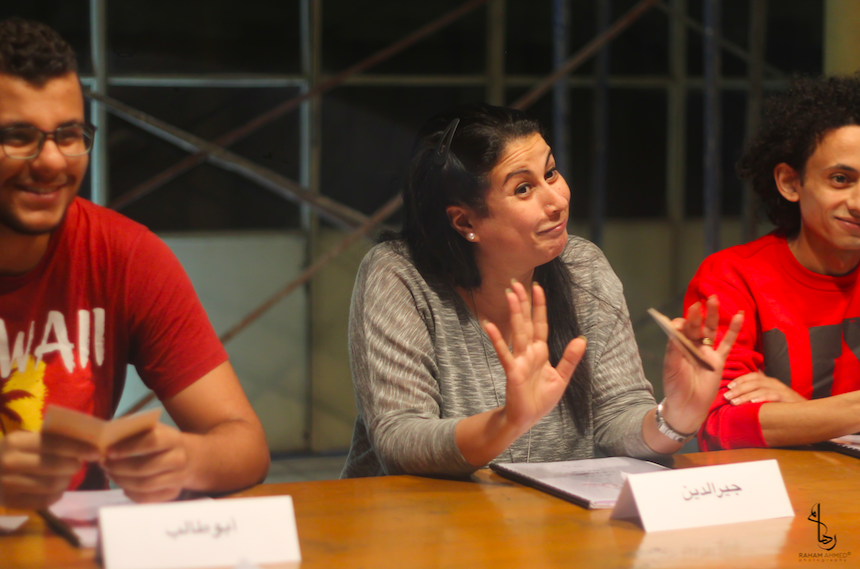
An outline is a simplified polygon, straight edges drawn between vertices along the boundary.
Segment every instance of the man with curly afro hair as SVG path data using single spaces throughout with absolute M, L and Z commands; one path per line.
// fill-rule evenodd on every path
M 716 295 L 720 304 L 720 336 L 734 313 L 745 311 L 744 326 L 725 365 L 721 388 L 698 437 L 702 450 L 811 444 L 860 431 L 860 298 L 857 281 L 860 258 L 860 74 L 851 76 L 793 79 L 788 90 L 768 100 L 762 127 L 749 144 L 738 165 L 739 176 L 751 182 L 776 230 L 757 240 L 716 253 L 703 262 L 688 288 L 684 305 Z
M 40 23 L 15 18 L 0 21 L 0 506 L 41 509 L 58 500 L 66 489 L 107 488 L 106 475 L 137 502 L 171 500 L 184 491 L 221 492 L 255 484 L 265 476 L 270 461 L 263 430 L 183 269 L 166 245 L 140 224 L 78 197 L 96 130 L 86 122 L 82 92 L 73 50 L 54 30 Z M 102 450 L 81 441 L 40 432 L 49 404 L 110 420 L 121 397 L 127 365 L 133 363 L 146 384 L 156 392 L 179 429 L 161 423 Z

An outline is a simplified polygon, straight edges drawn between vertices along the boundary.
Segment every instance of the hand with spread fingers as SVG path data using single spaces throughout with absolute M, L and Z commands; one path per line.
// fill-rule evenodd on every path
M 690 305 L 685 319 L 679 318 L 673 320 L 673 325 L 698 347 L 702 356 L 715 369 L 711 372 L 698 364 L 673 340 L 668 344 L 663 366 L 663 383 L 665 398 L 662 415 L 666 422 L 678 433 L 694 434 L 704 420 L 715 397 L 721 381 L 723 367 L 743 323 L 743 313 L 735 313 L 725 334 L 717 345 L 716 334 L 719 322 L 719 302 L 715 295 L 707 299 L 703 312 L 700 302 Z
M 102 459 L 101 465 L 110 480 L 122 488 L 128 497 L 137 502 L 152 502 L 167 501 L 176 498 L 187 485 L 189 476 L 189 456 L 183 439 L 186 435 L 176 429 L 159 422 L 154 428 L 119 442 L 108 449 L 107 457 Z
M 728 389 L 723 396 L 733 405 L 739 405 L 749 402 L 755 403 L 760 402 L 803 402 L 808 400 L 776 378 L 766 376 L 763 372 L 759 371 L 737 377 L 728 384 Z
M 72 478 L 82 467 L 85 461 L 98 461 L 99 454 L 96 448 L 86 443 L 59 436 L 21 430 L 17 430 L 8 434 L 0 440 L 0 505 L 13 508 L 30 509 L 43 509 L 58 501 L 68 486 Z
M 524 286 L 518 282 L 513 282 L 511 289 L 507 292 L 512 336 L 512 351 L 508 348 L 497 326 L 489 321 L 483 324 L 507 376 L 506 389 L 505 417 L 511 422 L 526 431 L 558 404 L 576 367 L 584 355 L 586 344 L 585 338 L 575 338 L 568 344 L 558 365 L 554 368 L 549 361 L 547 311 L 544 291 L 537 283 L 533 283 L 531 302 Z

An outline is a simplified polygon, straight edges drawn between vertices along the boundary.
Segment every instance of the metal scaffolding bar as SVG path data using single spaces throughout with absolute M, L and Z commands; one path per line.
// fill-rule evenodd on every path
M 537 84 L 518 100 L 510 106 L 516 109 L 524 109 L 530 106 L 550 89 L 558 80 L 571 72 L 593 55 L 605 44 L 613 39 L 651 9 L 658 0 L 642 0 L 620 18 L 603 34 L 597 36 L 570 58 L 566 62 L 564 66 L 556 70 Z
M 361 74 L 347 78 L 341 86 L 360 87 L 485 87 L 487 83 L 487 74 L 458 74 L 454 75 L 424 74 Z M 160 77 L 151 81 L 146 77 L 128 77 L 129 81 L 115 81 L 113 77 L 109 77 L 108 86 L 125 86 L 132 82 L 137 87 L 224 87 L 229 88 L 262 87 L 302 87 L 304 79 L 290 79 L 289 83 L 280 84 L 275 80 L 258 80 L 251 77 L 239 76 L 233 79 L 224 78 L 210 79 L 186 76 Z M 610 88 L 645 89 L 668 89 L 672 81 L 671 77 L 648 75 L 614 75 L 609 78 Z M 531 87 L 544 77 L 536 75 L 509 74 L 504 77 L 505 88 Z M 592 76 L 575 75 L 567 78 L 569 88 L 593 89 L 596 79 Z M 749 89 L 748 79 L 725 77 L 722 83 L 723 90 L 745 91 Z M 766 90 L 784 89 L 788 84 L 788 75 L 784 74 L 778 78 L 768 78 L 763 81 Z M 702 89 L 703 81 L 698 77 L 688 77 L 688 86 L 692 89 Z M 81 76 L 81 83 L 86 87 L 94 90 L 95 81 L 92 76 Z M 329 76 L 322 73 L 321 80 L 326 80 Z
M 499 106 L 505 105 L 505 44 L 506 0 L 489 0 L 487 8 L 487 26 L 486 99 L 488 103 Z
M 749 44 L 751 57 L 748 72 L 750 87 L 747 99 L 746 126 L 747 139 L 754 134 L 758 129 L 760 122 L 763 93 L 763 77 L 767 27 L 767 0 L 752 0 L 750 6 Z M 743 187 L 742 220 L 742 238 L 745 243 L 756 238 L 756 219 L 757 199 L 750 183 L 746 182 Z
M 206 155 L 210 162 L 255 182 L 276 194 L 290 201 L 309 203 L 317 213 L 335 225 L 348 229 L 353 229 L 366 221 L 366 216 L 327 197 L 314 194 L 292 180 L 271 170 L 258 165 L 247 159 L 111 98 L 97 93 L 87 92 L 87 96 L 98 101 L 107 107 L 112 113 L 137 126 L 190 152 L 200 152 Z
M 91 150 L 90 197 L 92 202 L 101 205 L 108 203 L 109 190 L 108 145 L 108 124 L 106 110 L 96 102 L 91 102 L 90 108 L 91 122 L 100 131 L 100 136 L 96 137 Z M 90 40 L 92 64 L 94 73 L 93 78 L 92 89 L 107 96 L 108 79 L 107 58 L 107 31 L 106 0 L 90 0 L 89 4 L 90 12 Z
M 721 67 L 720 48 L 718 38 L 720 33 L 721 11 L 720 0 L 704 0 L 705 37 L 704 54 L 704 66 L 706 86 L 704 93 L 704 131 L 705 141 L 704 164 L 704 230 L 705 238 L 704 253 L 706 257 L 720 249 L 720 236 L 722 185 L 721 145 L 722 141 L 721 120 L 721 93 L 719 83 Z
M 552 128 L 552 148 L 558 169 L 564 175 L 569 176 L 569 123 L 569 95 L 567 77 L 562 75 L 553 85 Z M 552 0 L 553 28 L 553 69 L 559 69 L 563 67 L 569 54 L 569 21 L 570 17 L 569 0 Z
M 598 53 L 595 62 L 595 82 L 593 109 L 593 143 L 594 153 L 591 195 L 591 227 L 590 238 L 597 246 L 602 246 L 606 211 L 609 127 L 609 93 L 608 82 L 610 63 L 610 44 L 606 44 Z M 605 33 L 611 21 L 611 0 L 597 0 L 597 29 L 599 34 Z
M 384 222 L 390 216 L 397 212 L 402 205 L 402 197 L 399 193 L 358 227 L 325 254 L 321 256 L 295 279 L 273 294 L 239 322 L 218 337 L 222 343 L 226 344 L 287 296 L 305 284 L 325 266 L 344 252 L 358 240 L 368 235 Z M 124 415 L 134 414 L 156 398 L 155 394 L 151 392 L 142 398 L 126 411 Z
M 307 80 L 308 93 L 319 85 L 322 66 L 322 0 L 302 0 L 303 54 L 303 72 Z M 314 194 L 319 195 L 321 191 L 322 131 L 322 95 L 318 94 L 302 103 L 302 110 L 307 113 L 309 136 L 309 145 L 307 149 L 307 162 L 304 166 L 308 176 L 306 187 Z M 305 355 L 308 372 L 305 395 L 305 409 L 303 439 L 306 450 L 310 450 L 312 445 L 311 437 L 313 429 L 315 393 L 313 379 L 316 375 L 314 366 L 313 349 L 308 349 Z M 318 218 L 307 204 L 301 204 L 301 224 L 305 235 L 304 266 L 309 266 L 314 260 L 319 242 L 320 223 Z M 305 333 L 310 345 L 314 344 L 314 322 L 319 300 L 314 293 L 313 283 L 308 281 L 303 284 L 305 292 Z
M 682 19 L 676 17 L 669 20 L 670 42 L 670 77 L 672 82 L 668 90 L 667 105 L 667 189 L 666 200 L 667 212 L 670 228 L 670 259 L 682 259 L 683 231 L 685 212 L 685 195 L 687 84 L 687 29 Z M 678 292 L 686 289 L 685 276 L 681 274 L 680 262 L 670 263 L 670 291 Z M 672 5 L 676 13 L 686 14 L 687 0 L 672 0 Z
M 215 146 L 227 147 L 251 134 L 264 126 L 297 108 L 302 102 L 324 93 L 343 83 L 346 78 L 359 73 L 388 59 L 428 36 L 443 28 L 476 9 L 489 0 L 471 0 L 367 58 L 316 85 L 311 89 L 276 106 L 245 124 L 229 132 L 215 140 Z M 202 151 L 190 156 L 133 189 L 111 204 L 112 209 L 120 209 L 205 161 L 207 153 Z

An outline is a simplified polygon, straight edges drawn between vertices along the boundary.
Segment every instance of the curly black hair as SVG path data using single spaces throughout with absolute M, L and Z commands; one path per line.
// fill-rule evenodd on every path
M 40 22 L 14 17 L 0 21 L 0 73 L 21 78 L 39 88 L 51 79 L 61 77 L 71 72 L 77 72 L 77 64 L 75 55 L 71 47 L 55 30 Z
M 844 126 L 860 124 L 860 73 L 847 76 L 826 76 L 818 78 L 794 76 L 787 91 L 771 97 L 766 103 L 761 128 L 750 141 L 737 165 L 737 172 L 742 179 L 750 181 L 754 190 L 761 199 L 769 219 L 776 226 L 779 233 L 791 236 L 799 231 L 801 223 L 799 204 L 785 199 L 779 192 L 774 179 L 774 168 L 782 162 L 794 168 L 803 182 L 807 162 L 824 136 L 831 131 Z

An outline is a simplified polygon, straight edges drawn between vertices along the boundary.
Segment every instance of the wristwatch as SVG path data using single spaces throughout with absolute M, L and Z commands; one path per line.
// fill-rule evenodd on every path
M 671 439 L 679 443 L 683 443 L 690 439 L 697 433 L 698 429 L 692 433 L 688 434 L 680 433 L 673 428 L 664 418 L 662 414 L 663 406 L 665 398 L 657 407 L 655 416 L 659 432 Z

